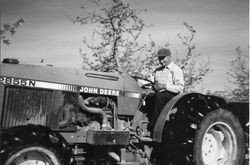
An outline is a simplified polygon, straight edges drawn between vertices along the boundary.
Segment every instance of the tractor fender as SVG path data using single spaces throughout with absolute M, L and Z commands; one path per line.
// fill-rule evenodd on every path
M 192 118 L 192 120 L 199 120 L 201 121 L 208 112 L 218 109 L 220 107 L 226 109 L 228 109 L 228 105 L 226 101 L 222 98 L 215 96 L 209 95 L 205 95 L 198 93 L 184 93 L 177 95 L 170 100 L 164 107 L 159 116 L 154 127 L 153 136 L 153 141 L 161 143 L 162 139 L 162 135 L 165 123 L 171 123 L 172 128 L 175 129 L 174 125 L 178 125 L 183 124 L 182 121 L 185 120 L 191 120 L 188 118 Z M 193 113 L 197 114 L 193 116 L 188 114 L 193 114 Z
M 33 145 L 42 146 L 52 149 L 53 151 L 60 152 L 61 155 L 64 155 L 63 160 L 64 164 L 74 164 L 73 152 L 70 148 L 69 145 L 63 137 L 59 133 L 41 125 L 37 125 L 29 124 L 28 125 L 24 125 L 16 126 L 2 132 L 1 133 L 1 162 L 8 158 L 9 155 L 17 148 L 25 146 L 29 146 Z

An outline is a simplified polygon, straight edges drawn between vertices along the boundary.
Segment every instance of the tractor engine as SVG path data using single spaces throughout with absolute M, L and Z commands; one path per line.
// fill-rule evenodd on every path
M 118 120 L 117 113 L 117 108 L 116 104 L 111 98 L 103 96 L 93 96 L 85 97 L 81 95 L 79 95 L 77 103 L 79 103 L 77 105 L 67 104 L 64 106 L 63 111 L 63 118 L 61 122 L 59 124 L 59 128 L 68 128 L 77 127 L 78 129 L 89 130 L 87 129 L 101 130 L 99 129 L 106 130 L 110 130 L 115 128 L 119 130 L 123 130 L 126 129 L 126 122 L 123 120 Z M 115 126 L 118 121 L 119 123 L 118 129 L 116 126 Z

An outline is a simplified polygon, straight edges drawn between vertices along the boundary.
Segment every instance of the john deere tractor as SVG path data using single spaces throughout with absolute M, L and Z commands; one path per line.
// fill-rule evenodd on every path
M 155 92 L 152 87 L 154 83 L 148 80 L 137 77 L 107 73 L 41 66 L 1 63 L 0 68 L 0 92 L 1 146 L 0 153 L 2 165 L 80 165 L 94 165 L 98 164 L 109 165 L 150 165 L 154 164 L 161 165 L 242 165 L 245 155 L 245 143 L 243 130 L 241 124 L 233 113 L 229 111 L 228 104 L 223 98 L 197 93 L 184 93 L 176 96 L 166 104 L 152 129 L 148 129 L 154 108 Z

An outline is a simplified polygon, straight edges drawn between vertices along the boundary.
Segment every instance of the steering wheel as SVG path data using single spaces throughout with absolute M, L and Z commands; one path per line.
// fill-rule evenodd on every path
M 151 89 L 152 90 L 154 86 L 155 83 L 154 82 L 147 79 L 135 76 L 132 77 L 137 81 L 137 82 L 140 87 L 144 89 Z

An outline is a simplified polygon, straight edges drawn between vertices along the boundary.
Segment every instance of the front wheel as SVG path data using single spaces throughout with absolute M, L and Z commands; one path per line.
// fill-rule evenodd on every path
M 5 165 L 28 165 L 26 164 L 31 165 L 59 165 L 61 164 L 59 160 L 55 154 L 50 150 L 44 147 L 39 146 L 35 146 L 25 147 L 24 146 L 20 149 L 16 149 L 12 154 L 7 160 L 5 163 Z
M 1 164 L 6 165 L 72 165 L 75 163 L 72 150 L 68 144 L 62 136 L 57 132 L 53 131 L 48 128 L 43 126 L 29 125 L 19 126 L 13 127 L 1 133 L 1 141 L 0 160 Z
M 218 109 L 220 110 L 213 111 L 207 114 L 200 124 L 196 133 L 194 144 L 194 152 L 193 156 L 195 164 L 204 165 L 235 165 L 233 164 L 241 165 L 244 159 L 244 140 L 243 131 L 239 122 L 232 113 L 223 109 Z

